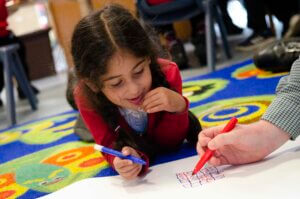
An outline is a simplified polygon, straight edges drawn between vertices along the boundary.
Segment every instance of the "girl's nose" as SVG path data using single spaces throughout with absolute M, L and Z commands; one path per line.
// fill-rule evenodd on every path
M 138 84 L 134 82 L 130 82 L 128 86 L 128 94 L 133 95 L 135 98 L 136 96 L 135 95 L 139 94 L 139 85 Z

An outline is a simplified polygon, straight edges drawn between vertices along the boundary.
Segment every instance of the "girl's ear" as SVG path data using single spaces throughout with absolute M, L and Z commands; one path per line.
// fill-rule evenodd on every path
M 152 64 L 150 63 L 152 62 L 150 57 L 147 58 L 148 64 Z
M 98 93 L 100 91 L 99 87 L 89 80 L 87 79 L 82 80 L 84 81 L 84 82 L 93 92 Z

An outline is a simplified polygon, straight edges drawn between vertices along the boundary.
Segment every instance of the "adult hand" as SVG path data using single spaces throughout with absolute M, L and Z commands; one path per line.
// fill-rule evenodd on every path
M 267 121 L 262 120 L 253 124 L 245 125 L 238 125 L 231 131 L 227 133 L 219 134 L 224 127 L 224 125 L 211 128 L 201 131 L 198 137 L 197 150 L 200 157 L 204 154 L 205 150 L 208 148 L 212 150 L 216 150 L 213 157 L 209 161 L 208 163 L 215 166 L 228 164 L 232 164 L 232 165 L 249 163 L 258 161 L 262 159 L 269 154 L 278 148 L 283 144 L 289 139 L 289 135 L 285 132 Z
M 117 172 L 123 177 L 128 180 L 136 178 L 142 169 L 142 165 L 134 163 L 130 160 L 126 159 L 122 159 L 118 157 L 116 157 L 113 162 L 114 167 Z M 126 146 L 122 148 L 122 151 L 123 155 L 127 156 L 128 155 L 132 155 L 138 157 L 140 157 L 138 153 L 133 148 Z
M 160 111 L 164 111 L 180 113 L 184 111 L 186 107 L 186 103 L 182 95 L 174 91 L 164 87 L 158 87 L 148 92 L 145 96 L 142 106 L 145 111 L 149 113 L 159 112 Z

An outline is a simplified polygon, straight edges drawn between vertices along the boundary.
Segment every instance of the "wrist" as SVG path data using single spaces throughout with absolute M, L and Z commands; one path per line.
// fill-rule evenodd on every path
M 182 101 L 180 104 L 180 106 L 178 106 L 178 111 L 177 109 L 176 113 L 180 113 L 179 114 L 184 112 L 188 110 L 187 109 L 188 104 L 183 96 L 180 96 Z
M 255 127 L 257 133 L 261 134 L 262 139 L 260 140 L 265 143 L 265 147 L 266 153 L 267 155 L 274 151 L 281 146 L 290 139 L 290 135 L 286 132 L 279 128 L 270 122 L 263 120 L 258 121 L 260 122 L 254 123 Z

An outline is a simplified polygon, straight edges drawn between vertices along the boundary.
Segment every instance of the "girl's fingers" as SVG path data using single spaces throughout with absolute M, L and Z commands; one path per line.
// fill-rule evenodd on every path
M 164 110 L 164 106 L 165 105 L 161 104 L 159 105 L 158 105 L 152 108 L 147 110 L 147 113 L 153 113 L 157 112 L 162 111 Z
M 138 166 L 133 168 L 131 168 L 133 169 L 129 171 L 121 174 L 122 176 L 128 179 L 132 179 L 136 177 L 139 173 L 141 169 L 142 168 Z
M 127 146 L 126 146 L 122 148 L 122 154 L 126 156 L 130 155 L 132 152 L 131 148 Z
M 145 97 L 143 102 L 142 105 L 144 107 L 148 106 L 150 104 L 154 101 L 156 101 L 162 98 L 160 96 L 159 94 L 154 94 L 156 95 L 153 95 L 149 97 Z
M 144 98 L 146 98 L 144 99 L 150 98 L 154 95 L 157 95 L 159 92 L 158 88 L 151 90 L 146 94 Z
M 127 156 L 128 155 L 132 155 L 137 157 L 140 158 L 139 153 L 138 155 L 137 151 L 132 148 L 128 146 L 124 146 L 122 149 L 122 151 L 123 155 Z
M 145 106 L 143 106 L 144 109 L 147 113 L 147 109 L 148 110 L 155 107 L 156 106 L 161 105 L 159 104 L 163 104 L 162 103 L 160 99 L 157 99 L 151 102 Z
M 128 165 L 132 165 L 134 163 L 130 160 L 125 160 L 118 157 L 116 157 L 114 161 L 114 165 L 116 169 L 121 169 L 128 166 Z
M 123 167 L 120 169 L 118 170 L 122 173 L 129 173 L 137 167 L 140 165 L 134 164 L 131 165 L 128 165 Z

